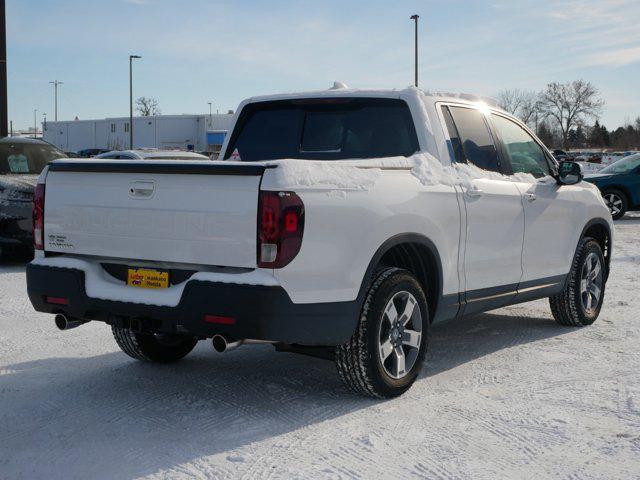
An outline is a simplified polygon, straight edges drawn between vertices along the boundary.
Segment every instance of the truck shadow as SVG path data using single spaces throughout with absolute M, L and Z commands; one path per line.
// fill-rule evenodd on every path
M 40 478 L 55 473 L 54 477 L 133 478 L 171 469 L 201 457 L 219 454 L 364 409 L 375 408 L 380 402 L 352 395 L 340 383 L 332 362 L 289 354 L 275 354 L 270 346 L 243 347 L 223 355 L 215 355 L 203 341 L 195 351 L 178 365 L 158 365 L 135 362 L 119 352 L 81 358 L 49 358 L 0 367 L 0 423 L 4 426 L 0 445 L 0 464 L 8 477 Z M 537 341 L 563 334 L 572 330 L 559 327 L 549 318 L 533 318 L 491 313 L 434 326 L 429 360 L 418 384 L 421 388 L 432 377 L 478 358 L 506 348 Z M 242 457 L 226 457 L 227 462 L 244 462 Z

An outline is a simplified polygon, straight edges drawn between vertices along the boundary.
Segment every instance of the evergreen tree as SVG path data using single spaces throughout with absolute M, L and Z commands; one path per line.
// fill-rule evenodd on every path
M 538 137 L 548 148 L 553 149 L 556 144 L 553 134 L 546 122 L 543 121 L 539 124 L 537 132 L 536 132 Z
M 604 146 L 604 141 L 602 128 L 597 119 L 595 123 L 592 128 L 588 137 L 588 145 L 591 147 L 600 147 Z

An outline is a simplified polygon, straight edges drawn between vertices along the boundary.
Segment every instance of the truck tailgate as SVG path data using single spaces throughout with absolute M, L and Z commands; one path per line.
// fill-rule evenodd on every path
M 45 202 L 45 251 L 125 259 L 255 268 L 258 195 L 264 166 L 247 164 L 243 165 L 234 164 L 226 165 L 221 162 L 186 162 L 146 161 L 126 162 L 116 161 L 59 161 L 51 164 L 46 179 Z

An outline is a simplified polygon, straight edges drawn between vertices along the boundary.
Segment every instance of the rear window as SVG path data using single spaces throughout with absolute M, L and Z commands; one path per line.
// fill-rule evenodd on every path
M 360 158 L 375 158 L 395 156 L 408 156 L 418 151 L 418 141 L 409 109 L 404 101 L 392 99 L 365 99 L 348 98 L 344 99 L 309 99 L 294 101 L 263 102 L 249 105 L 243 109 L 226 151 L 224 159 L 229 159 L 235 151 L 242 161 L 274 160 L 283 158 L 333 160 Z
M 66 158 L 65 154 L 53 146 L 46 143 L 28 143 L 20 142 L 8 143 L 0 143 L 0 174 L 39 174 L 50 161 L 60 158 Z

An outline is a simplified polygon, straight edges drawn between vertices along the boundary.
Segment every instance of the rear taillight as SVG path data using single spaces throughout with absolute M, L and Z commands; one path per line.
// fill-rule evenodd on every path
M 258 239 L 257 246 L 258 266 L 262 268 L 281 268 L 287 265 L 295 258 L 301 247 L 304 227 L 304 205 L 301 199 L 294 192 L 280 192 L 260 191 L 258 217 Z
M 38 250 L 44 250 L 44 216 L 45 194 L 45 184 L 38 184 L 35 189 L 33 203 L 33 234 L 34 248 Z

